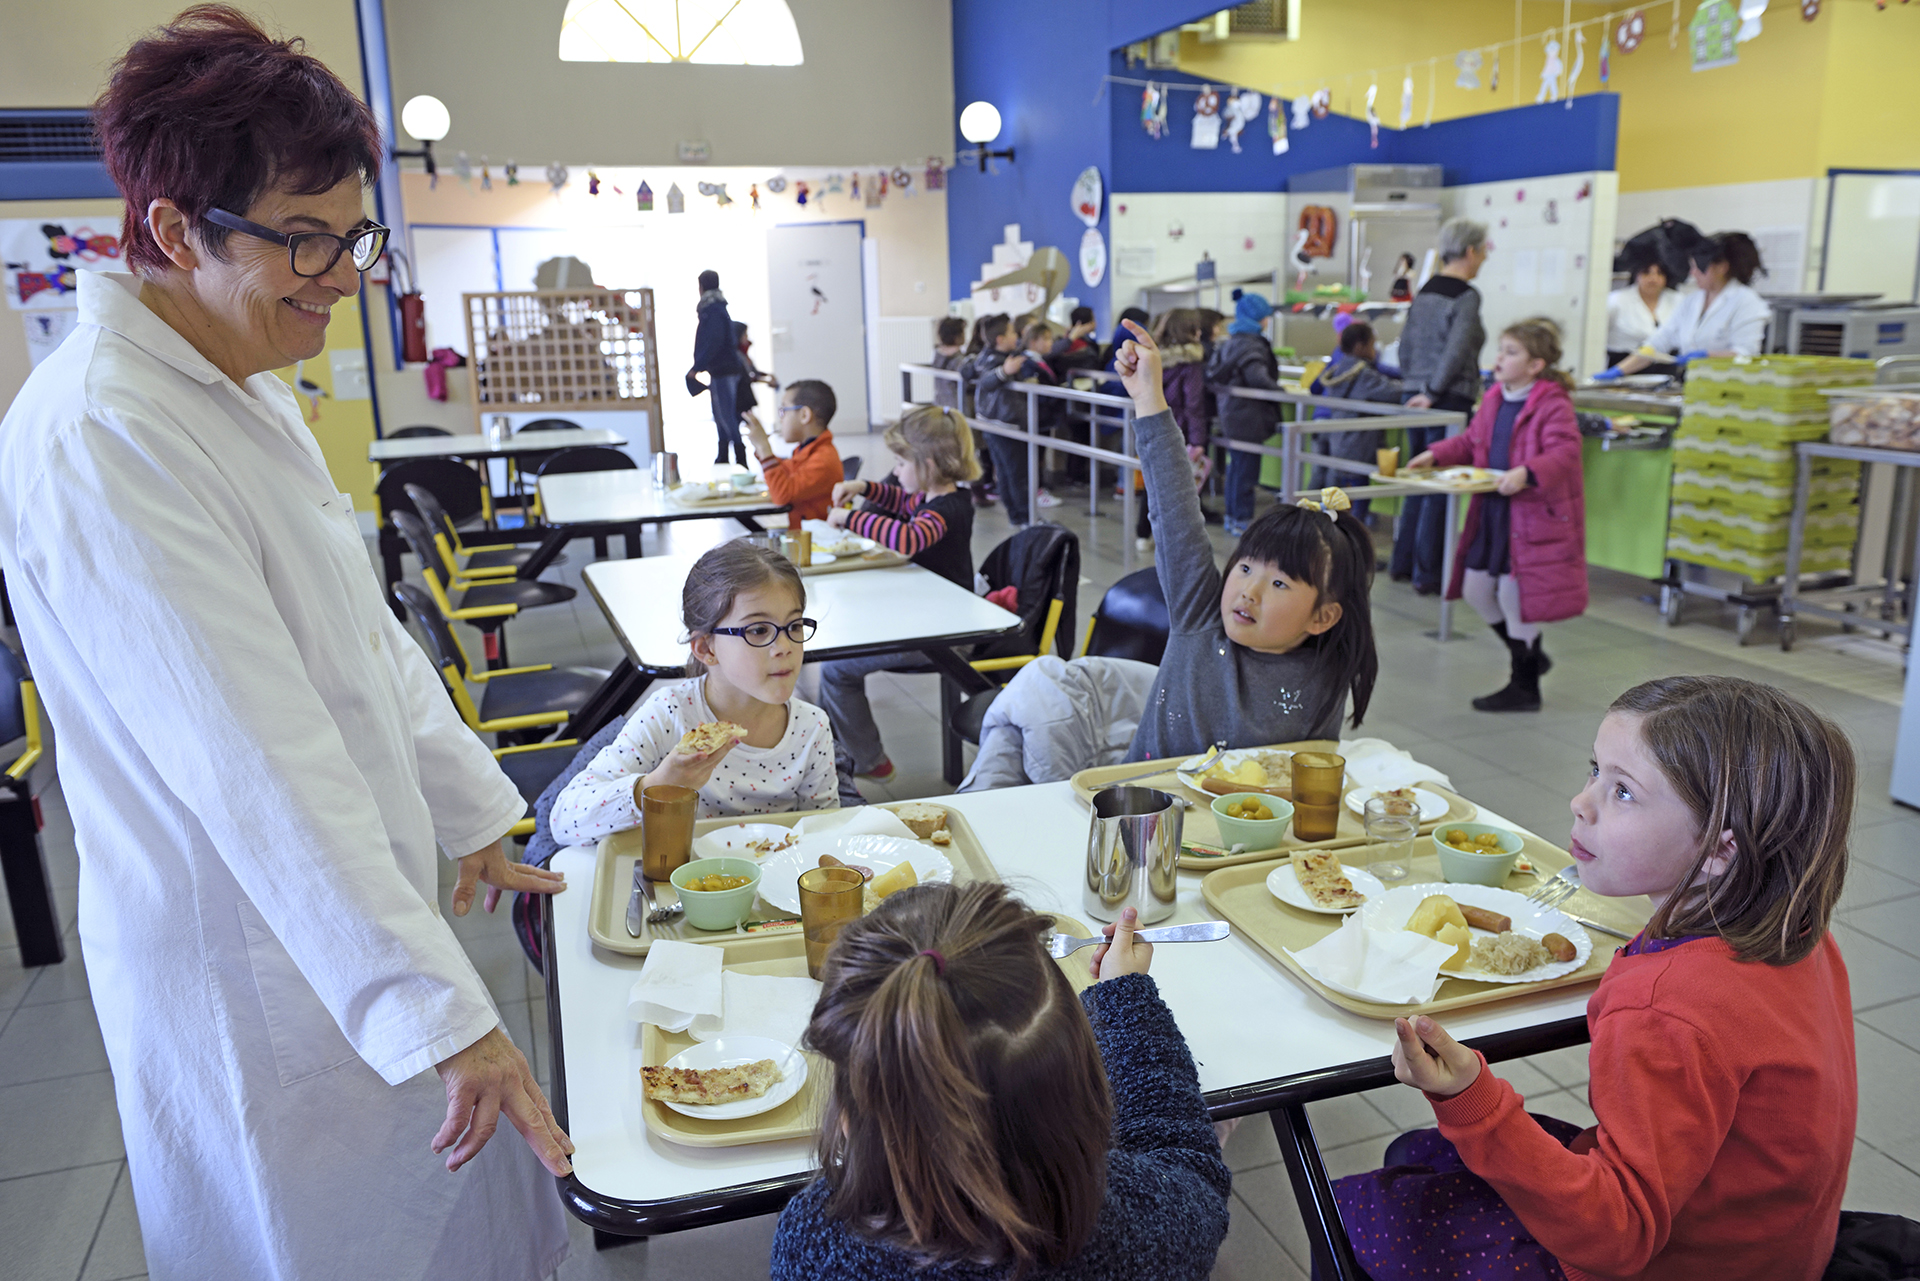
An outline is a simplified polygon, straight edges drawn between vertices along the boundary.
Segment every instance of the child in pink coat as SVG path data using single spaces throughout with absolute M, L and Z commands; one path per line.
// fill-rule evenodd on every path
M 1507 687 L 1472 701 L 1477 711 L 1539 711 L 1541 704 L 1539 681 L 1551 665 L 1542 647 L 1540 624 L 1578 616 L 1588 605 L 1581 442 L 1570 395 L 1571 379 L 1555 366 L 1562 355 L 1558 331 L 1549 320 L 1521 321 L 1502 332 L 1494 368 L 1496 385 L 1485 395 L 1466 433 L 1439 442 L 1412 460 L 1410 467 L 1471 465 L 1498 473 L 1497 491 L 1472 498 L 1447 598 L 1465 598 L 1509 648 L 1512 672 Z

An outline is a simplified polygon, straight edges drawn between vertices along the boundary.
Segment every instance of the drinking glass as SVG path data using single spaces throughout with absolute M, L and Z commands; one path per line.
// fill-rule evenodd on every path
M 827 867 L 806 870 L 798 878 L 799 899 L 809 977 L 819 980 L 826 955 L 846 923 L 861 918 L 864 907 L 864 879 L 858 871 L 850 868 Z
M 1373 797 L 1366 802 L 1363 811 L 1363 821 L 1370 848 L 1369 871 L 1382 882 L 1391 883 L 1405 879 L 1409 874 L 1413 843 L 1417 835 L 1419 819 L 1417 811 L 1405 802 L 1383 797 Z
M 697 815 L 698 790 L 681 786 L 662 784 L 643 788 L 641 793 L 643 850 L 642 855 L 643 874 L 651 881 L 666 881 L 676 869 L 690 861 L 693 830 Z
M 1344 781 L 1345 759 L 1337 754 L 1303 751 L 1294 753 L 1292 760 L 1293 833 L 1298 840 L 1308 842 L 1330 839 L 1337 835 L 1339 811 Z

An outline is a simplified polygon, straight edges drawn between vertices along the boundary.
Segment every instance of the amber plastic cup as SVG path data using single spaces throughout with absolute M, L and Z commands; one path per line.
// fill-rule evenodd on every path
M 1397 473 L 1400 451 L 1398 447 L 1378 448 L 1376 452 L 1377 468 L 1378 474 L 1384 477 L 1394 477 Z
M 675 870 L 690 861 L 693 830 L 697 815 L 698 790 L 675 785 L 662 784 L 645 787 L 641 794 L 643 847 L 642 860 L 643 873 L 648 879 L 656 882 L 667 881 Z
M 862 917 L 864 907 L 864 880 L 859 872 L 850 868 L 827 867 L 806 870 L 798 879 L 799 900 L 809 976 L 817 980 L 821 977 L 826 955 L 846 924 Z
M 1321 752 L 1296 752 L 1292 758 L 1293 834 L 1298 841 L 1309 842 L 1330 839 L 1336 836 L 1344 782 L 1345 760 L 1339 755 Z

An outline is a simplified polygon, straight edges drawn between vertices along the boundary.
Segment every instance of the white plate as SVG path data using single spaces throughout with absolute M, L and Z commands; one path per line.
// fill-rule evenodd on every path
M 951 882 L 953 869 L 951 861 L 935 847 L 915 840 L 875 834 L 845 835 L 829 832 L 802 838 L 797 844 L 765 859 L 759 893 L 770 905 L 797 916 L 800 910 L 797 880 L 802 873 L 819 866 L 819 857 L 824 854 L 871 869 L 876 877 L 904 861 L 912 863 L 918 883 Z
M 795 836 L 792 828 L 776 824 L 760 823 L 743 823 L 715 829 L 694 839 L 692 848 L 695 856 L 700 858 L 731 857 L 762 859 L 772 855 L 763 855 L 749 848 L 751 842 L 762 840 L 780 841 Z
M 1283 749 L 1231 749 L 1210 760 L 1207 753 L 1189 759 L 1176 767 L 1176 773 L 1182 782 L 1198 791 L 1205 792 L 1200 780 L 1208 768 L 1217 763 L 1225 766 L 1230 771 L 1249 759 L 1270 756 L 1285 758 L 1290 763 L 1292 753 Z M 1286 764 L 1277 768 L 1268 766 L 1269 780 L 1267 786 L 1290 786 L 1290 773 Z
M 663 1105 L 686 1116 L 707 1120 L 726 1120 L 750 1117 L 772 1110 L 795 1096 L 807 1078 L 807 1063 L 804 1055 L 794 1048 L 771 1038 L 752 1036 L 723 1036 L 710 1041 L 698 1043 L 670 1059 L 663 1066 L 704 1070 L 743 1065 L 770 1058 L 779 1065 L 783 1079 L 761 1097 L 717 1105 L 694 1105 L 662 1100 Z
M 1303 910 L 1322 914 L 1345 915 L 1360 908 L 1323 907 L 1314 903 L 1299 884 L 1293 864 L 1288 861 L 1275 868 L 1268 876 L 1265 886 L 1281 901 Z M 1342 864 L 1343 871 L 1356 889 L 1369 903 L 1386 892 L 1384 884 L 1370 873 L 1362 869 Z
M 1460 883 L 1432 883 L 1400 886 L 1368 901 L 1360 910 L 1359 919 L 1365 928 L 1386 930 L 1403 928 L 1420 901 L 1431 895 L 1446 894 L 1460 904 L 1485 908 L 1511 917 L 1513 931 L 1537 939 L 1548 933 L 1559 933 L 1577 947 L 1576 958 L 1566 962 L 1551 962 L 1515 975 L 1497 975 L 1478 970 L 1440 970 L 1443 975 L 1484 982 L 1514 984 L 1543 981 L 1571 974 L 1586 964 L 1591 954 L 1592 940 L 1584 928 L 1556 909 L 1544 906 L 1514 892 L 1498 888 Z M 1475 940 L 1492 937 L 1487 931 L 1472 929 Z
M 839 558 L 836 554 L 815 548 L 810 552 L 809 567 L 817 567 L 832 564 Z
M 824 551 L 831 555 L 860 555 L 874 550 L 878 545 L 874 540 L 844 533 L 836 530 L 833 538 L 815 532 L 813 543 L 816 558 Z
M 1442 484 L 1462 486 L 1484 483 L 1495 479 L 1495 474 L 1487 469 L 1466 466 L 1443 469 L 1435 473 L 1433 479 Z
M 1433 822 L 1445 816 L 1451 807 L 1449 802 L 1437 794 L 1417 786 L 1414 790 L 1419 807 L 1419 818 L 1422 823 Z M 1357 815 L 1364 814 L 1365 803 L 1381 793 L 1392 789 L 1377 786 L 1357 788 L 1348 793 L 1345 799 L 1346 806 Z

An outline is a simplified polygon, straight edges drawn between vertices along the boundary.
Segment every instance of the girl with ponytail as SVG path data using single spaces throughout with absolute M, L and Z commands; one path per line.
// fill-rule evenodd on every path
M 1054 919 L 1031 911 L 999 883 L 929 884 L 891 895 L 873 913 L 846 928 L 829 954 L 805 1043 L 834 1065 L 820 1136 L 821 1177 L 783 1210 L 774 1238 L 770 1272 L 775 1281 L 856 1276 L 870 1281 L 1008 1278 L 1206 1278 L 1227 1228 L 1230 1182 L 1185 1042 L 1148 973 L 1152 947 L 1135 941 L 1131 908 L 1092 957 L 1095 984 L 1077 999 L 1062 969 L 1042 948 Z

